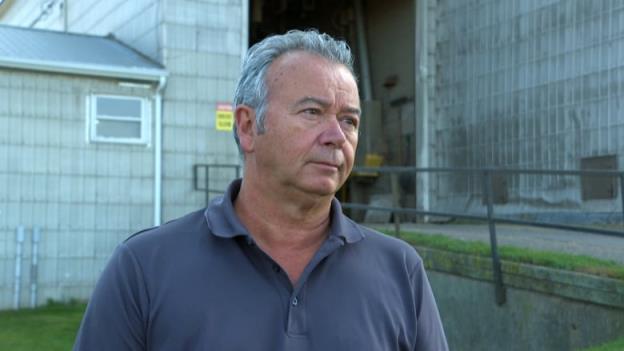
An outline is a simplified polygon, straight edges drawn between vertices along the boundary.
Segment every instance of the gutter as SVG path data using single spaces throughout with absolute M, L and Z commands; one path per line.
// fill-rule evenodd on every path
M 153 216 L 154 220 L 154 226 L 158 226 L 161 224 L 162 210 L 162 109 L 163 101 L 162 94 L 167 82 L 167 77 L 165 73 L 159 77 L 159 83 L 154 97 L 155 105 L 155 125 L 154 148 L 154 212 Z
M 74 63 L 58 62 L 28 59 L 17 59 L 4 57 L 0 57 L 0 67 L 10 68 L 34 71 L 39 71 L 80 75 L 95 77 L 102 77 L 127 79 L 156 82 L 160 82 L 162 77 L 167 75 L 167 71 L 163 69 L 158 69 L 130 67 L 116 67 L 101 65 Z

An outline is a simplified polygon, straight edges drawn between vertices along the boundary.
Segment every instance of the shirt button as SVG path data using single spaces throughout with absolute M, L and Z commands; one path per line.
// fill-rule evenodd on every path
M 295 296 L 295 298 L 293 298 L 292 303 L 293 306 L 297 306 L 298 304 L 298 300 Z

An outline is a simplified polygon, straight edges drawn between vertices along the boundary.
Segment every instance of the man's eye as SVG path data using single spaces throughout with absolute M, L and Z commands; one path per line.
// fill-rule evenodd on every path
M 314 115 L 318 115 L 320 114 L 320 110 L 316 108 L 307 108 L 309 109 L 304 109 L 303 112 L 307 114 Z
M 343 118 L 342 119 L 342 123 L 346 124 L 348 126 L 353 129 L 357 129 L 358 125 L 358 120 L 355 118 L 349 117 L 345 117 Z

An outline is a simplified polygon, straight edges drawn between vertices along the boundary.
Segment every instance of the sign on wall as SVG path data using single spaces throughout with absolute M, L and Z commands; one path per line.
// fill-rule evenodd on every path
M 233 116 L 232 105 L 228 103 L 217 103 L 216 108 L 216 119 L 215 117 L 216 125 L 216 129 L 220 131 L 232 131 L 233 129 L 234 120 Z

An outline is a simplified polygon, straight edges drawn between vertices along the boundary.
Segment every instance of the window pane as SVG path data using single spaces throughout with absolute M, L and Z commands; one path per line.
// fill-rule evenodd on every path
M 109 120 L 98 120 L 96 127 L 96 136 L 101 137 L 127 138 L 140 139 L 141 137 L 141 126 L 140 122 L 111 121 Z
M 97 115 L 101 115 L 123 117 L 132 117 L 141 118 L 141 101 L 133 99 L 127 99 L 108 97 L 97 97 Z

